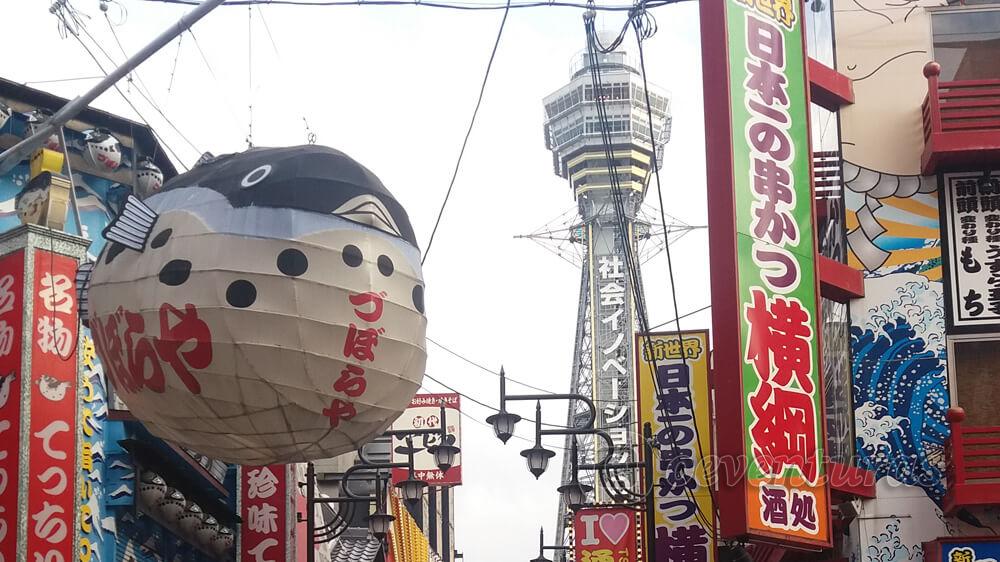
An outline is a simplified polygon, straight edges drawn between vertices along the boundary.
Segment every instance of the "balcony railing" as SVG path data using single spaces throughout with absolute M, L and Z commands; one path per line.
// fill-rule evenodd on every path
M 947 471 L 947 491 L 943 507 L 946 514 L 952 514 L 962 507 L 973 506 L 996 505 L 1000 504 L 1000 426 L 966 426 L 964 422 L 966 417 L 965 411 L 957 406 L 948 410 L 947 417 L 952 431 L 946 445 Z
M 1000 167 L 1000 79 L 968 80 L 944 82 L 939 80 L 941 68 L 937 62 L 931 62 L 924 66 L 924 74 L 928 81 L 928 93 L 922 107 L 923 125 L 925 146 L 921 162 L 923 174 L 930 175 L 940 171 L 978 171 L 984 168 Z

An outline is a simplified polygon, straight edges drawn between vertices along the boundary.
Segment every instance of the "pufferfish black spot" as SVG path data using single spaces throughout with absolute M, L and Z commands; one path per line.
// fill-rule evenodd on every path
M 228 288 L 226 294 L 226 299 L 229 304 L 237 308 L 246 308 L 250 306 L 255 302 L 257 294 L 256 288 L 250 281 L 244 280 L 238 280 L 231 283 Z
M 170 286 L 177 286 L 181 285 L 187 281 L 190 275 L 192 265 L 190 261 L 184 260 L 176 259 L 170 261 L 163 266 L 159 273 L 159 279 L 161 283 Z
M 162 231 L 155 236 L 150 243 L 151 248 L 155 249 L 164 246 L 167 242 L 172 234 L 172 229 L 168 228 Z
M 388 256 L 384 255 L 380 255 L 377 261 L 377 265 L 380 272 L 383 276 L 387 277 L 391 276 L 394 270 L 394 265 L 392 261 Z
M 109 264 L 120 254 L 127 248 L 123 245 L 118 243 L 112 243 L 108 248 L 105 258 L 105 265 Z
M 345 263 L 346 264 L 351 267 L 356 267 L 360 266 L 363 260 L 363 255 L 361 251 L 357 246 L 351 245 L 344 246 L 342 253 L 342 257 Z
M 293 277 L 297 277 L 303 275 L 306 271 L 308 267 L 308 260 L 304 253 L 297 249 L 292 248 L 281 251 L 277 258 L 277 268 L 284 274 Z
M 424 288 L 420 285 L 415 285 L 412 291 L 412 297 L 413 303 L 418 312 L 424 313 Z

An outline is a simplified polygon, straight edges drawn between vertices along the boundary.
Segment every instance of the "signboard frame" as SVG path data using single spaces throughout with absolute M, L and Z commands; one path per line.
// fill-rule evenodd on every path
M 439 393 L 435 394 L 417 394 L 412 398 L 409 406 L 391 426 L 392 430 L 432 429 L 441 427 L 436 423 L 431 422 L 425 427 L 403 427 L 400 420 L 409 419 L 414 410 L 427 410 L 428 420 L 435 419 L 440 415 L 440 403 L 444 401 L 446 422 L 449 434 L 455 437 L 454 445 L 461 448 L 461 396 L 456 393 Z M 462 452 L 458 453 L 452 466 L 446 473 L 437 468 L 432 454 L 427 451 L 427 447 L 438 443 L 438 435 L 413 436 L 414 448 L 419 450 L 414 453 L 414 470 L 416 479 L 424 481 L 430 486 L 456 486 L 462 484 Z M 393 437 L 391 443 L 391 462 L 408 462 L 408 456 L 405 452 L 405 437 Z M 408 470 L 404 468 L 392 468 L 392 481 L 397 482 L 408 479 Z M 396 451 L 399 447 L 404 451 Z
M 573 521 L 574 551 L 577 560 L 613 560 L 617 562 L 637 562 L 639 537 L 638 528 L 639 517 L 633 508 L 619 506 L 584 507 L 575 511 Z M 584 555 L 596 551 L 596 554 Z M 624 521 L 625 529 L 621 527 Z
M 716 451 L 719 457 L 717 502 L 720 510 L 720 529 L 722 538 L 768 541 L 791 547 L 815 550 L 832 546 L 829 487 L 825 472 L 825 411 L 823 398 L 821 335 L 809 113 L 809 96 L 802 0 L 771 2 L 752 0 L 703 0 L 700 5 L 705 111 L 709 231 L 713 327 L 713 387 L 717 411 L 742 413 L 716 419 Z M 779 395 L 786 403 L 766 422 L 788 431 L 794 426 L 786 412 L 802 412 L 801 432 L 785 442 L 804 445 L 806 453 L 763 446 L 750 435 Z M 795 343 L 797 368 L 774 372 L 770 354 L 774 326 L 794 318 Z M 783 528 L 773 505 L 780 498 L 787 511 L 806 510 L 816 521 L 800 517 Z

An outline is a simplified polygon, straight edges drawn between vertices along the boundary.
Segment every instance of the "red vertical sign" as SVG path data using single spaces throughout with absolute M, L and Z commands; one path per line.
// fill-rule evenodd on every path
M 287 537 L 288 501 L 287 470 L 286 465 L 269 465 L 267 466 L 242 466 L 240 484 L 241 504 L 241 543 L 240 562 L 285 562 L 288 544 Z
M 32 329 L 31 396 L 29 471 L 27 559 L 52 562 L 73 560 L 76 457 L 76 398 L 77 362 L 76 355 L 78 334 L 74 282 L 77 264 L 75 259 L 36 249 L 32 291 L 33 311 L 30 325 Z
M 636 511 L 626 508 L 614 507 L 612 508 L 588 508 L 576 510 L 574 517 L 574 548 L 576 559 L 582 562 L 610 561 L 615 562 L 637 562 L 637 542 Z
M 18 514 L 19 444 L 21 405 L 21 364 L 23 314 L 24 252 L 20 250 L 0 258 L 0 560 L 14 561 L 17 553 L 16 543 Z

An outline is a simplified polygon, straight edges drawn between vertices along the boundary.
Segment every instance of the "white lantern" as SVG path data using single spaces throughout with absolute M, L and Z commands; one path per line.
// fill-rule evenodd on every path
M 12 112 L 11 108 L 2 102 L 0 102 L 0 129 L 3 129 L 6 124 L 12 116 Z
M 164 177 L 163 172 L 148 157 L 144 157 L 137 162 L 135 182 L 135 190 L 137 195 L 140 199 L 144 199 L 158 192 L 162 188 Z
M 311 145 L 291 148 L 253 150 L 218 158 L 174 179 L 143 202 L 130 196 L 121 214 L 104 232 L 109 242 L 95 264 L 89 284 L 89 318 L 97 350 L 118 394 L 151 432 L 163 438 L 227 462 L 261 465 L 330 458 L 349 451 L 384 431 L 405 408 L 421 383 L 426 357 L 424 303 L 419 251 L 406 212 L 370 171 L 337 150 Z
M 40 108 L 36 108 L 28 114 L 27 121 L 30 130 L 32 134 L 42 127 L 53 115 L 51 111 Z M 57 151 L 61 151 L 61 143 L 58 133 L 53 133 L 45 142 L 43 146 L 51 150 Z
M 195 530 L 205 516 L 204 512 L 197 504 L 189 500 L 186 503 L 184 512 L 178 517 L 178 529 L 187 535 L 193 534 Z
M 139 493 L 140 497 L 146 505 L 155 506 L 167 495 L 167 486 L 164 480 L 158 475 L 150 471 L 142 471 L 140 478 Z
M 224 556 L 233 546 L 235 539 L 232 529 L 220 526 L 212 540 L 212 544 L 210 550 L 218 556 Z
M 119 141 L 108 130 L 98 128 L 85 131 L 83 155 L 85 161 L 91 166 L 104 171 L 113 171 L 118 169 L 122 161 L 122 149 Z
M 185 496 L 179 491 L 172 488 L 168 488 L 167 493 L 156 505 L 158 511 L 163 520 L 170 524 L 176 524 L 181 514 L 183 513 L 185 504 Z
M 206 548 L 211 548 L 212 542 L 220 527 L 217 520 L 209 514 L 196 526 L 195 533 L 195 538 L 198 544 L 199 544 Z

